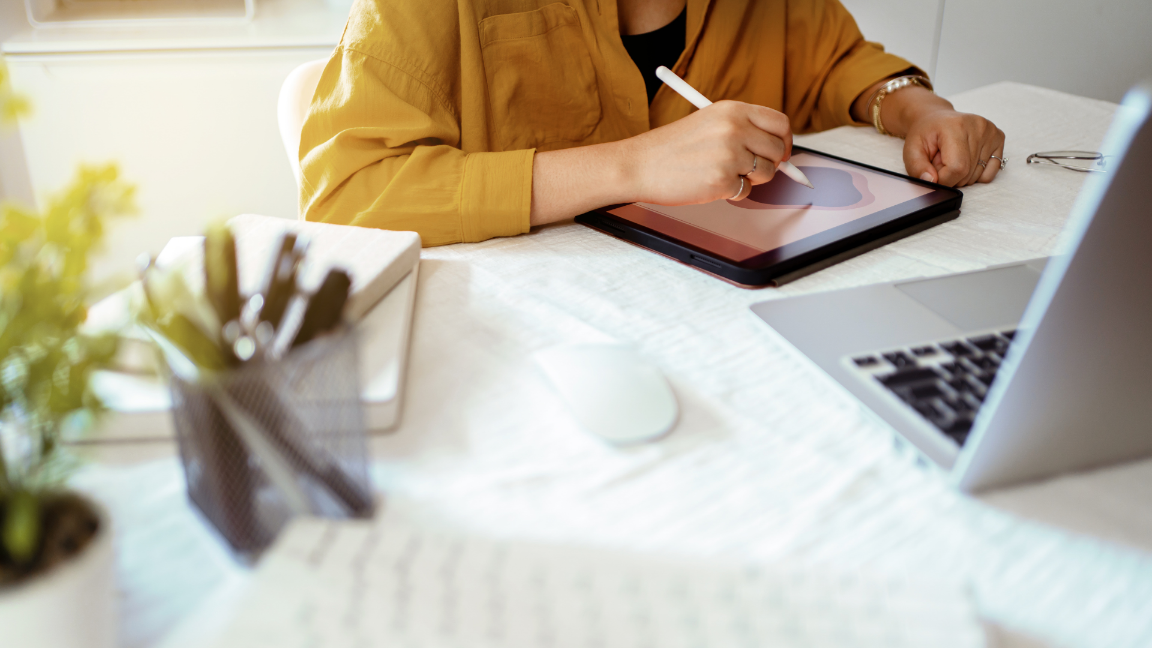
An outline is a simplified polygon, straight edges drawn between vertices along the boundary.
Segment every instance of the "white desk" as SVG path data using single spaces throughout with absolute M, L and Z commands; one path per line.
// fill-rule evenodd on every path
M 1025 167 L 1024 158 L 1035 150 L 1098 147 L 1115 105 L 1007 83 L 956 96 L 958 108 L 983 113 L 1005 129 L 1010 166 L 994 184 L 967 189 L 961 218 L 776 290 L 746 291 L 575 224 L 550 226 L 527 236 L 424 250 L 403 425 L 398 433 L 372 441 L 379 481 L 395 506 L 414 507 L 440 523 L 502 535 L 676 552 L 851 565 L 898 565 L 918 571 L 965 575 L 984 618 L 1009 630 L 1000 646 L 1149 646 L 1152 637 L 1152 461 L 975 500 L 954 494 L 937 477 L 894 451 L 888 429 L 754 317 L 746 307 L 755 301 L 880 281 L 965 270 L 1051 254 L 1083 176 L 1058 168 Z M 109 503 L 121 526 L 126 646 L 147 646 L 233 569 L 188 512 L 173 460 L 127 468 L 95 468 L 79 480 Z M 633 342 L 667 374 L 682 405 L 682 421 L 667 440 L 627 450 L 613 449 L 580 432 L 530 362 L 530 353 L 551 344 L 611 340 Z M 797 139 L 806 146 L 901 170 L 901 142 L 864 129 L 844 129 Z M 104 450 L 112 460 L 130 449 Z

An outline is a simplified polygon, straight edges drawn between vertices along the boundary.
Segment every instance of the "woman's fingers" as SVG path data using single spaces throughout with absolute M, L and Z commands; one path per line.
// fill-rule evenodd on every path
M 780 138 L 774 135 L 760 130 L 753 126 L 748 126 L 742 142 L 748 151 L 760 157 L 769 160 L 771 166 L 776 167 L 779 163 L 787 158 L 787 144 Z
M 983 120 L 974 130 L 972 140 L 976 151 L 974 155 L 972 172 L 962 186 L 968 186 L 980 182 L 990 182 L 999 171 L 1000 165 L 997 160 L 992 159 L 991 155 L 999 155 L 1003 148 L 1004 137 L 1002 132 L 989 122 Z
M 752 173 L 752 154 L 762 159 L 755 167 L 758 175 L 765 160 L 774 168 L 787 157 L 791 144 L 791 131 L 787 118 L 780 113 L 764 107 L 732 101 L 722 101 L 707 109 L 715 110 L 721 120 L 717 125 L 719 137 L 732 156 L 732 169 L 740 176 Z
M 740 102 L 722 101 L 679 120 L 627 140 L 620 146 L 629 159 L 628 168 L 635 173 L 636 200 L 668 205 L 697 204 L 720 199 L 744 199 L 755 185 L 772 179 L 779 162 L 787 158 L 791 144 L 791 131 L 787 118 L 773 110 Z
M 981 117 L 949 111 L 935 111 L 913 124 L 907 135 L 904 153 L 905 165 L 910 175 L 924 179 L 935 175 L 935 181 L 946 186 L 963 187 L 978 182 L 991 182 L 1000 171 L 1000 163 L 990 157 L 994 154 L 1001 157 L 1005 135 L 991 122 Z
M 792 136 L 788 119 L 781 113 L 761 106 L 747 105 L 749 126 L 745 135 L 746 148 L 756 161 L 754 171 L 750 165 L 749 171 L 745 174 L 754 185 L 762 184 L 772 179 L 780 163 L 790 157 L 791 143 Z
M 746 135 L 745 142 L 746 151 L 742 155 L 746 156 L 747 161 L 743 173 L 755 184 L 762 184 L 772 179 L 780 162 L 786 159 L 786 143 L 778 137 L 750 126 Z
M 975 182 L 984 183 L 988 183 L 992 181 L 998 173 L 1001 167 L 999 160 L 991 158 L 992 154 L 1002 158 L 1002 148 L 997 148 L 989 153 L 987 157 L 986 165 L 981 171 Z
M 981 176 L 986 171 L 988 161 L 994 150 L 994 144 L 991 137 L 995 132 L 995 127 L 988 121 L 975 115 L 965 116 L 965 131 L 967 136 L 972 157 L 971 164 L 971 172 L 963 186 L 969 186 L 976 183 Z
M 964 134 L 952 131 L 941 134 L 940 158 L 943 164 L 938 169 L 938 183 L 948 186 L 962 186 L 971 175 L 973 166 L 975 166 L 974 155 Z
M 724 116 L 723 136 L 731 159 L 725 169 L 735 177 L 745 179 L 745 193 L 749 192 L 752 186 L 767 182 L 772 179 L 780 162 L 787 158 L 791 133 L 787 118 L 773 110 L 758 106 L 729 101 L 716 104 L 717 112 Z M 764 130 L 765 126 L 776 132 Z
M 752 191 L 753 185 L 745 176 L 738 176 L 733 186 L 734 194 L 728 198 L 728 200 L 739 201 L 748 197 Z
M 1002 163 L 1004 147 L 1006 138 L 1003 132 L 997 128 L 993 138 L 993 149 L 987 160 L 987 167 L 983 169 L 978 181 L 982 183 L 987 183 L 992 182 L 1002 168 Z M 991 155 L 995 155 L 998 159 L 991 158 Z
M 753 186 L 765 183 L 771 180 L 775 175 L 777 164 L 769 158 L 759 156 L 751 153 L 748 153 L 753 156 L 755 160 L 755 170 L 745 175 Z
M 986 170 L 988 157 L 993 151 L 984 143 L 978 141 L 973 143 L 973 147 L 970 151 L 971 159 L 971 171 L 961 186 L 969 186 L 975 183 L 983 172 Z
M 750 104 L 739 104 L 743 109 L 750 124 L 763 133 L 773 136 L 779 141 L 782 147 L 782 155 L 781 160 L 786 160 L 790 155 L 792 144 L 792 134 L 790 122 L 785 114 L 767 107 Z
M 904 155 L 905 168 L 910 176 L 932 182 L 937 181 L 937 170 L 933 162 L 933 157 L 939 152 L 931 147 L 927 140 L 921 138 L 917 141 L 908 141 L 903 151 Z

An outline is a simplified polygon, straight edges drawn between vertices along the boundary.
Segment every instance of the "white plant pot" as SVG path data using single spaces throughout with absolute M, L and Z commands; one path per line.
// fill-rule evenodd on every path
M 104 510 L 94 506 L 100 516 L 100 526 L 96 535 L 80 554 L 66 563 L 10 588 L 0 589 L 0 643 L 4 646 L 46 648 L 115 648 L 117 641 L 117 593 L 115 587 L 115 557 L 110 520 Z

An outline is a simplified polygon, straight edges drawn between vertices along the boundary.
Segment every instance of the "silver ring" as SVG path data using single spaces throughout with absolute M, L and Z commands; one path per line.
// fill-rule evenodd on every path
M 1005 168 L 1009 159 L 995 155 L 991 155 L 989 159 L 995 159 L 999 161 L 1001 170 Z
M 745 176 L 739 176 L 741 181 L 740 189 L 738 191 L 733 197 L 727 200 L 733 201 L 737 200 L 744 190 Z
M 750 175 L 756 172 L 758 163 L 758 156 L 754 154 L 754 158 L 752 167 L 751 171 L 745 176 Z
M 979 160 L 977 162 L 981 167 L 986 169 L 987 165 L 987 163 L 983 161 Z

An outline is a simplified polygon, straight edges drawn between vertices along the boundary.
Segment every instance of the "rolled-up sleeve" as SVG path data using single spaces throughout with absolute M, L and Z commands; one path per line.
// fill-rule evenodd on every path
M 851 115 L 851 108 L 855 100 L 865 91 L 880 80 L 903 73 L 925 74 L 906 59 L 885 52 L 882 46 L 865 40 L 851 15 L 838 0 L 789 0 L 787 7 L 787 39 L 785 81 L 785 113 L 791 116 L 793 129 L 800 132 L 823 130 L 841 125 L 857 123 Z
M 444 92 L 418 70 L 405 66 L 403 60 L 389 60 L 341 44 L 324 70 L 301 134 L 301 212 L 307 220 L 418 232 L 426 246 L 479 241 L 495 237 L 527 233 L 531 203 L 533 150 L 468 153 L 460 149 L 460 122 Z

